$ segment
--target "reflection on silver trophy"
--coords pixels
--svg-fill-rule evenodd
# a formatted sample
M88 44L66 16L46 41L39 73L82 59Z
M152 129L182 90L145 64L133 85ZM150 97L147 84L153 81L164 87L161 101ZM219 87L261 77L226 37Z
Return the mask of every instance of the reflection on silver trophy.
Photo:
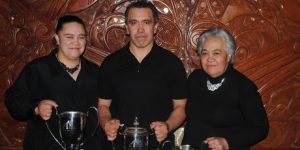
M48 130L57 143L65 150L82 150L82 146L84 145L83 141L85 136L86 122L86 118L87 120L89 110L91 109L95 110L98 114L97 108L93 107L90 107L86 113L81 112L77 111L68 111L60 113L59 114L57 108L55 108L56 112L56 114L58 117L58 128L60 136L62 143L55 137L53 133L50 129L46 120L46 125L48 129ZM98 122L93 132L88 139L89 140L94 134L95 133L99 123Z
M148 139L147 130L143 128L137 127L129 127L125 130L124 139L124 149L127 150L147 150L148 148Z

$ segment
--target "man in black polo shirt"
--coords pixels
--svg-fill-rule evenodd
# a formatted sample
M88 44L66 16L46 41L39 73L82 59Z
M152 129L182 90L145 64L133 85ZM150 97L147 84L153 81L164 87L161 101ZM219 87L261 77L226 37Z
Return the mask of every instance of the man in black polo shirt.
M58 47L52 51L49 55L35 59L26 65L15 82L6 92L5 103L10 114L16 119L22 121L27 121L27 126L24 141L23 150L57 150L64 149L53 138L47 128L45 119L56 137L60 137L58 133L58 120L52 108L57 106L60 114L65 111L76 111L87 112L88 108L92 106L97 106L98 100L97 92L98 70L97 65L82 57L86 44L86 32L84 22L76 16L67 15L59 18L56 28L56 32L55 37ZM86 141L93 131L97 123L96 113L91 112L87 120L87 130L84 148L86 150L99 150L101 143L101 134L99 129L89 141Z
M126 30L130 37L130 41L128 45L105 58L100 68L99 82L101 83L99 91L99 100L98 107L100 114L100 125L104 130L109 141L113 141L114 145L118 149L122 149L122 137L117 137L117 130L120 124L124 124L131 127L134 120L137 116L141 127L154 129L154 137L150 136L149 145L150 149L154 149L158 146L158 142L161 142L167 139L172 140L172 131L181 125L185 118L186 90L186 73L181 61L173 54L169 51L157 45L154 41L154 35L156 32L158 24L158 12L154 5L150 2L143 1L139 1L128 4L125 15Z

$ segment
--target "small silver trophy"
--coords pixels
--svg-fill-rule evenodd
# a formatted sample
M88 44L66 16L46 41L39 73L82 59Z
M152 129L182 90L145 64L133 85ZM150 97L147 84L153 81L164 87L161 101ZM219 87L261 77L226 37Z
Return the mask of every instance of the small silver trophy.
M139 124L138 119L136 116L132 127L126 127L124 131L125 132L123 132L119 134L123 135L124 141L124 150L148 150L148 132L146 128L139 127Z

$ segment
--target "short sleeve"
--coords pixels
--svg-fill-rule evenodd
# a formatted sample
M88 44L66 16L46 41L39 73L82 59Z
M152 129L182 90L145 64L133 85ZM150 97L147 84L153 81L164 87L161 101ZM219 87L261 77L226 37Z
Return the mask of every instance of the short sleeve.
M181 61L176 57L173 62L170 68L171 70L171 75L170 73L171 79L170 87L171 95L172 99L182 99L187 98L187 77L185 69Z
M104 99L111 99L112 87L112 82L110 74L109 60L106 57L102 63L99 68L98 85L98 97Z

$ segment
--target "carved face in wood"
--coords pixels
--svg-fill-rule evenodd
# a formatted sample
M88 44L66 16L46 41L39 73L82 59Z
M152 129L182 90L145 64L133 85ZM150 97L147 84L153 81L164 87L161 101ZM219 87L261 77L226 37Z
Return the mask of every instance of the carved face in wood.
M226 70L228 66L230 59L231 56L227 53L225 40L223 38L219 37L208 37L203 44L203 49L200 55L200 59L202 68L208 75L215 78L223 74Z
M151 9L147 8L131 8L129 12L128 17L128 21L126 25L126 31L128 35L129 33L130 39L130 48L137 49L148 49L152 48L153 43L154 39L154 34L156 33L156 29L158 24L155 24L154 21L153 15Z
M71 22L69 23L65 23L63 26L62 30L58 32L55 36L56 41L58 45L58 50L59 48L58 54L60 58L62 61L67 59L68 60L78 60L81 54L84 52L86 44L86 34L83 26L80 24L76 22Z

